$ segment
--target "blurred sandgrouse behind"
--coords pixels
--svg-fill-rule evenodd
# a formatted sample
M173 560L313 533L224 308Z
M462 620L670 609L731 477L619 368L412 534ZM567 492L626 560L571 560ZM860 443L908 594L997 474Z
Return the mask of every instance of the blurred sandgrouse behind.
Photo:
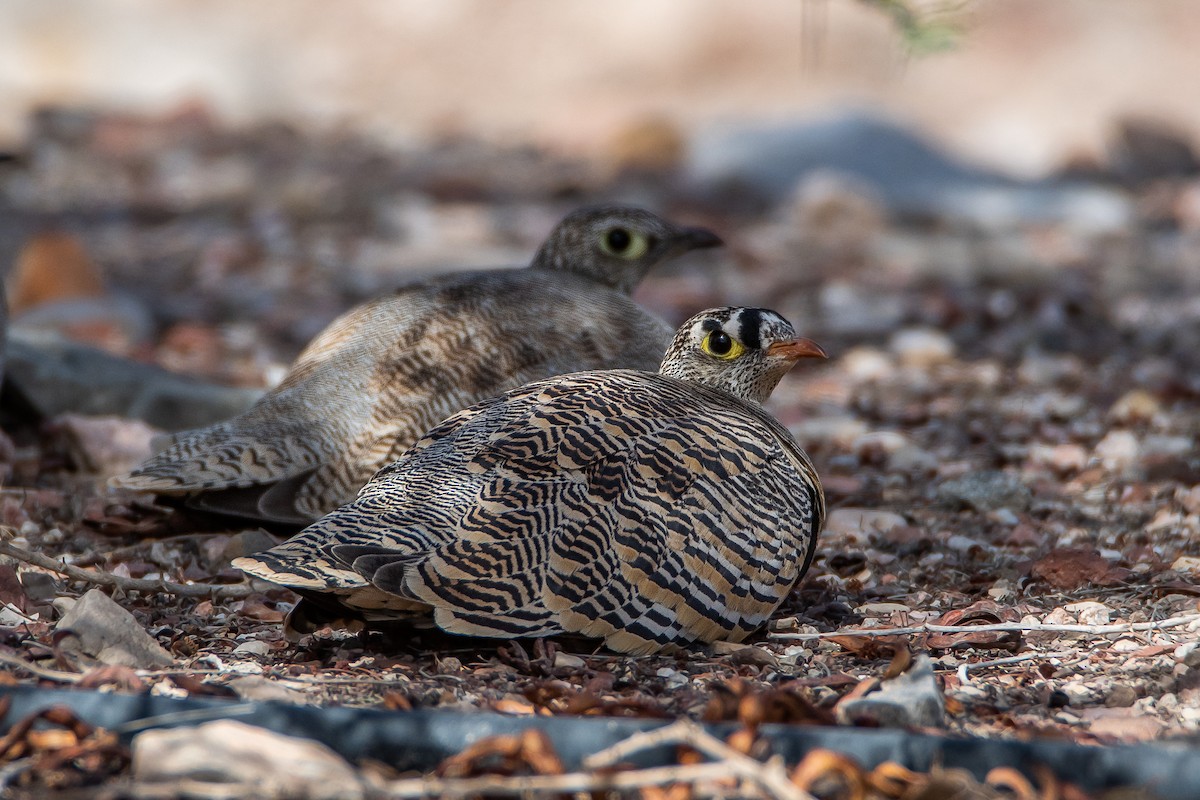
M566 632L601 638L614 650L643 653L721 639L739 641L763 625L807 570L826 511L820 481L809 459L782 425L759 406L798 359L825 354L773 311L750 308L718 308L694 316L676 333L658 374L631 370L589 371L537 381L457 413L428 432L409 452L374 476L355 499L280 546L233 563L250 574L292 588L303 597L288 620L292 635L336 619L377 620L429 615L446 632L491 637L547 636Z
M185 498L191 507L299 528L350 500L378 468L394 460L434 424L470 404L535 379L578 370L622 367L654 369L673 333L670 328L634 303L628 296L650 268L662 261L693 249L719 245L721 240L707 229L676 226L645 210L602 206L573 212L557 225L527 268L463 273L415 284L355 308L332 323L305 348L282 383L244 414L217 425L176 435L173 443L127 475L110 480L110 486Z

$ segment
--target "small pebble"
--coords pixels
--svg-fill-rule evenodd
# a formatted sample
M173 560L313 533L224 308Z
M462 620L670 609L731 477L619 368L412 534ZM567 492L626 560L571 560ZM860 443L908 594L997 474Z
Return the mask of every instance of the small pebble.
M1023 485L1018 478L1007 473L996 471L982 471L969 474L959 479L945 481L936 489L939 501L951 506L964 506L985 513L1002 507L1023 511L1028 509L1032 501L1032 496L1028 488Z
M1139 457L1140 445L1136 436L1132 432L1121 430L1112 430L1095 447L1095 454L1100 460L1105 469L1118 473L1126 471L1136 463Z
M915 445L907 445L899 448L888 455L887 463L888 471L906 473L931 473L936 472L940 462L936 455Z
M1190 667L1200 666L1200 643L1194 642L1187 642L1175 648L1173 655L1176 660Z
M1003 507L988 512L987 516L989 520L1008 527L1013 527L1019 524L1020 520L1016 513L1009 508Z
M902 366L910 368L925 369L953 360L956 348L952 340L944 332L930 328L908 328L898 332L891 337L888 348L896 355Z
M661 678L665 678L665 685L668 690L673 690L681 688L689 683L688 677L680 672L670 668L665 667L657 670L656 675Z
M1161 412L1161 406L1158 400L1150 393L1140 389L1136 389L1126 393L1111 406L1109 412L1109 418L1118 423L1127 425L1150 421Z
M448 656L437 661L436 670L437 674L454 674L462 671L463 667L461 661L457 658L452 656Z
M1042 444L1035 444L1030 448L1029 457L1033 463L1050 468L1059 474L1081 471L1087 466L1089 455L1086 449L1080 445L1071 443L1050 446Z
M1090 625L1101 625L1109 623L1112 613L1110 608L1101 603L1093 601L1085 601L1077 603L1069 604L1064 608L1075 615L1081 624Z
M789 430L801 445L810 446L828 444L840 449L849 449L857 439L867 433L868 428L864 422L849 416L824 416L810 418L790 426Z
M1018 376L1022 382L1032 385L1047 385L1056 383L1065 379L1074 379L1082 373L1082 366L1077 358L1068 355L1060 356L1053 356L1041 354L1031 354L1024 359L1018 368Z
M1200 557L1188 556L1179 556L1171 565L1171 569L1176 572L1195 575L1200 575Z
M887 380L895 374L896 368L892 358L882 351L867 347L855 347L842 355L839 360L841 369L853 380L859 382Z
M867 432L857 437L852 444L852 450L861 456L872 451L880 451L889 455L907 447L913 446L911 440L905 435L895 431L880 430Z
M580 669L586 667L586 662L581 658L577 656L560 651L555 653L554 664L554 668L559 668Z

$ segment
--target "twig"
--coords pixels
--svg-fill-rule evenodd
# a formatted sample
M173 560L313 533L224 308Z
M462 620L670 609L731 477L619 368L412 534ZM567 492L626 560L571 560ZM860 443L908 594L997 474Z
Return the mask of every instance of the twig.
M1076 654L1071 651L1043 653L1034 652L986 661L960 664L956 671L958 679L963 683L971 682L967 672L998 666L1002 666L1034 660L1057 658L1066 658Z
M492 796L522 796L570 793L599 793L628 790L679 783L695 783L727 779L737 772L726 762L719 761L692 765L658 767L618 772L586 773L580 772L546 776L486 776L458 779L417 778L397 780L385 784L382 796L390 800L405 800L409 798L440 797L455 798L475 795ZM791 798L812 800L811 796L788 784L788 793L775 793L760 780L754 779L770 798L776 799Z
M702 729L689 719L682 719L661 728L637 734L583 759L584 768L595 769L611 766L636 752L669 744L689 746L714 759L730 774L758 785L773 798L786 798L790 800L813 800L811 795L792 784L780 762L774 759L765 763L744 755Z
M965 633L1011 631L1033 632L1067 632L1100 635L1162 629L1181 626L1194 622L1200 622L1200 614L1192 614L1156 621L1099 625L1033 623L1002 623L979 625L940 625L928 623L916 626L891 628L847 629L828 632L806 633L768 633L768 639L780 641L806 641L843 636L858 636L871 637L925 633Z
M83 673L77 673L43 667L35 663L26 661L20 657L0 652L0 663L29 672L37 677L62 683L77 684L83 680Z
M0 554L9 556L23 562L64 575L71 579L97 585L118 588L124 591L135 591L147 593L163 593L193 597L207 597L217 600L238 599L248 597L254 591L247 584L221 586L200 584L183 584L162 580L137 579L124 577L105 572L83 569L19 547L8 541L0 541Z

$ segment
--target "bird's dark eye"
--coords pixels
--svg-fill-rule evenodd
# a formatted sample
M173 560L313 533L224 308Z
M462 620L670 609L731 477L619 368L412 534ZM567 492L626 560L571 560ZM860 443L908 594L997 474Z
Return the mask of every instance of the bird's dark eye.
M746 349L741 343L735 340L724 331L717 329L707 334L701 343L701 350L705 353L724 360L732 360L742 355Z
M613 228L606 235L605 242L609 250L615 254L620 254L627 250L632 241L632 237L628 231L622 228Z
M730 337L722 331L714 331L708 338L708 350L713 354L718 356L727 354L732 347L732 341Z
M602 251L610 256L616 257L626 261L636 261L644 257L649 250L651 241L650 237L641 232L622 227L613 227L604 231L600 238L599 244Z

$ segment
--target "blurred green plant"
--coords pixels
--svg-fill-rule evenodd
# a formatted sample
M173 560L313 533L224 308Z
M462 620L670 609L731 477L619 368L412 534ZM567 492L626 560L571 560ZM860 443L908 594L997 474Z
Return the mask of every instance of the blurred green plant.
M968 0L859 0L866 5L875 7L891 18L909 52L914 55L927 55L950 50L957 46L963 34L964 22L963 17Z

